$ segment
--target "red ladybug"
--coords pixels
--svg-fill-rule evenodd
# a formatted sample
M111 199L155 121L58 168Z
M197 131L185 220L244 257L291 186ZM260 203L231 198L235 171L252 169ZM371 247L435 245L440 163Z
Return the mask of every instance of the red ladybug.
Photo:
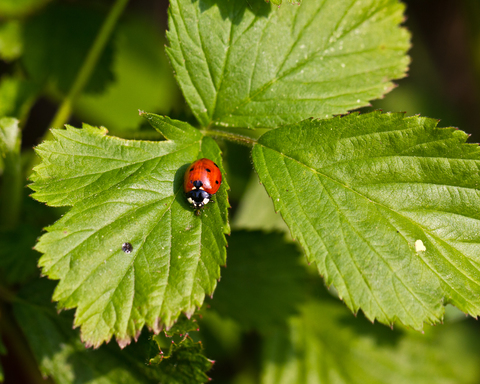
M184 176L184 189L188 201L197 211L210 202L212 196L219 190L222 180L222 175L218 166L212 161L206 158L202 158L191 164L187 169Z

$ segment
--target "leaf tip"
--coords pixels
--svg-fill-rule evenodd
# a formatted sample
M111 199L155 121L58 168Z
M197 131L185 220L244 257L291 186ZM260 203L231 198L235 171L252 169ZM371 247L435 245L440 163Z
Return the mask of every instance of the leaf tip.
M163 323L162 325L159 316L155 321L153 325L150 327L149 325L149 329L156 335L157 335L161 332L163 328Z
M82 341L87 349L92 347L93 345L93 343L92 342L83 340L83 339L82 337Z
M131 338L127 336L128 337L122 338L116 338L116 340L120 348L123 349L131 343ZM138 339L138 336L137 337Z
M139 329L136 333L134 337L135 342L137 342L141 334L141 329Z

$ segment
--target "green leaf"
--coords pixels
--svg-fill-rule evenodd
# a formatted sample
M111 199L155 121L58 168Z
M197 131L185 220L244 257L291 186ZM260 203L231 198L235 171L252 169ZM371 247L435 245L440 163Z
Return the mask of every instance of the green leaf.
M404 5L396 0L367 0L363 1L337 0L309 1L298 7L283 7L278 9L261 1L172 0L170 4L168 37L170 44L167 50L184 96L199 122L205 126L210 125L232 127L274 127L312 117L325 118L367 105L369 100L380 97L394 87L390 80L404 76L410 59L405 54L409 46L409 33L398 25L402 22Z
M52 377L57 383L68 384L72 383L79 384L83 383L100 384L137 384L158 383L153 369L145 365L146 361L129 359L128 349L122 352L116 345L103 346L97 350L86 349L80 340L78 332L71 328L72 318L71 313L57 314L50 300L54 284L46 279L38 280L22 289L19 296L24 300L18 300L14 305L14 314L39 365L40 370L43 375Z
M186 334L190 332L197 331L199 330L199 326L197 320L197 314L189 318L185 316L180 317L176 323L168 330L164 329L165 336L170 337L177 335L181 337Z
M18 18L26 16L38 10L52 0L2 0L0 3L0 18Z
M446 325L436 329L430 328L425 335L412 332L395 332L369 324L362 319L353 319L340 304L313 302L303 307L302 315L290 320L288 332L282 329L277 331L275 335L268 339L264 351L264 359L261 384L307 383L359 383L380 384L387 383L406 384L453 383L457 384L477 382L479 378L478 353L478 337L472 338L471 330L462 323Z
M308 278L305 268L301 263L301 255L296 246L284 240L284 235L280 233L265 234L261 232L234 231L229 242L229 253L228 264L222 274L222 279L210 304L212 308L216 310L222 315L232 318L244 329L249 330L253 328L262 331L268 331L272 326L284 323L286 318L297 312L297 308L306 298L306 285Z
M106 130L85 125L83 129L52 130L55 141L47 141L36 148L43 162L33 170L33 197L50 205L73 205L72 209L63 218L47 229L47 233L41 237L36 249L44 254L39 261L43 273L52 279L60 280L53 297L62 309L77 307L75 325L81 327L82 338L89 345L97 346L115 335L121 347L129 343L131 337L137 337L144 324L158 333L163 325L170 327L182 312L191 315L203 302L205 294L212 294L220 274L220 265L225 264L225 233L229 232L227 217L227 182L223 182L214 202L206 205L201 216L196 216L183 195L183 174L188 164L201 157L208 157L221 166L220 150L213 140L187 124L151 114L144 114L147 119L168 140L160 142L132 141L106 136ZM127 242L134 246L131 253L122 252L122 245Z
M48 82L64 93L68 92L81 67L94 39L98 32L105 17L103 14L82 7L62 4L54 4L25 24L24 39L24 53L22 60L27 72L34 81L42 85ZM102 92L107 85L112 82L114 78L110 68L113 62L113 41L110 41L106 46L92 75L83 92L97 93Z
M0 22L0 58L5 61L11 61L16 59L22 54L23 46L21 36L21 26L20 22L15 20L15 21L4 22Z
M194 342L190 337L186 336L181 342L177 343L172 342L166 355L161 349L161 344L158 339L158 335L153 338L158 344L160 351L156 357L150 360L150 364L158 365L157 372L162 382L173 384L189 384L204 383L210 380L206 374L211 368L214 362L205 357L201 342Z
M299 5L302 3L302 0L286 0L289 2L287 3ZM271 0L271 3L280 6L282 4L282 0ZM270 1L268 0L264 0L268 3Z
M480 251L479 146L465 144L468 135L453 128L436 128L437 121L417 116L405 118L403 114L383 114L377 112L363 115L353 114L324 121L308 120L263 134L253 149L253 160L261 181L296 239L301 243L309 261L315 262L328 285L334 284L340 296L353 312L361 308L369 319L389 324L397 320L416 329L422 329L423 322L436 323L442 318L445 304L450 303L472 316L480 315Z

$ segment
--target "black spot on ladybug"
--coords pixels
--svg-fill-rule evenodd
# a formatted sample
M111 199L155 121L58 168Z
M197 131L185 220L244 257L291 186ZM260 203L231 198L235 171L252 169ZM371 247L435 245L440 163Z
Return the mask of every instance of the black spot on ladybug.
M212 163L218 168L219 168L217 164L216 163Z
M219 181L217 180L214 182L217 184L219 184Z
M126 242L127 243L122 244L122 250L123 252L128 254L132 252L133 248L133 247L130 243Z
M207 172L211 172L211 170L207 168L206 169Z
M190 172L192 172L194 170L193 166L189 171Z

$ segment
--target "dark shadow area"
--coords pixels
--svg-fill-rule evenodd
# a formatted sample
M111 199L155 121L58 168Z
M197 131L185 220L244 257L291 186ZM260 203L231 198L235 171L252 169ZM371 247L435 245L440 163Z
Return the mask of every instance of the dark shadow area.
M215 362L212 368L207 374L211 378L213 383L231 383L243 372L257 372L257 382L261 381L259 377L262 348L262 337L256 332L243 333L239 344L232 349L226 348L224 344L219 342L219 335L216 334L215 329L200 323L201 337L202 342L205 348L205 353L207 357L214 360Z
M363 313L359 313L356 317L348 315L340 316L337 320L340 327L348 327L359 336L366 336L375 340L375 344L379 346L394 346L398 344L404 335L404 331L397 329L392 329L380 323L372 323L365 318Z
M187 200L183 189L184 175L190 163L187 163L182 166L176 171L174 179L173 187L173 191L175 198L180 204L184 209L193 211L193 209L190 205Z
M238 25L241 21L244 14L247 10L252 13L257 17L267 17L272 10L272 6L264 1L256 0L192 0L192 2L199 2L199 7L202 13L208 10L215 5L219 8L221 15L224 20L228 18L232 21L233 24Z
M234 231L229 239L227 267L222 270L222 279L218 286L212 299L206 301L222 316L233 319L241 324L243 329L249 330L254 329L263 332L267 332L273 327L285 326L288 318L299 314L299 308L307 300L308 290L306 284L308 280L308 275L302 263L302 256L295 244L286 242L283 233L275 232L266 234L259 231Z
M476 43L480 37L480 2L472 0L454 2L446 0L406 0L406 18L405 25L412 35L412 46L408 53L412 60L407 78L394 81L399 86L381 100L372 100L373 108L385 111L404 111L409 116L417 114L431 118L440 119L439 127L456 127L473 135L468 142L480 142L480 116L477 112L480 104L480 57ZM362 111L371 111L369 107Z
M31 148L39 144L40 140L45 133L45 127L51 128L49 125L56 111L57 107L54 103L44 98L40 98L34 105L30 111L30 114L26 123L24 130L27 134L23 135L22 146L23 149Z
M120 373L113 373L121 366L130 367L129 371L132 376L138 375L144 379L143 375L148 374L143 370L149 370L146 366L150 351L148 347L148 337L142 337L142 343L138 345L134 355L123 352L113 339L108 345L102 345L99 349L88 348L80 341L79 329L72 329L74 318L74 310L64 311L58 314L54 304L51 300L52 294L57 282L44 278L24 287L20 293L24 301L15 305L14 312L31 349L37 360L45 363L44 369L48 372L52 365L47 362L64 358L68 368L74 375L73 383L78 384L87 383L107 376L120 382ZM31 382L27 380L18 382ZM45 383L54 382L49 380Z

